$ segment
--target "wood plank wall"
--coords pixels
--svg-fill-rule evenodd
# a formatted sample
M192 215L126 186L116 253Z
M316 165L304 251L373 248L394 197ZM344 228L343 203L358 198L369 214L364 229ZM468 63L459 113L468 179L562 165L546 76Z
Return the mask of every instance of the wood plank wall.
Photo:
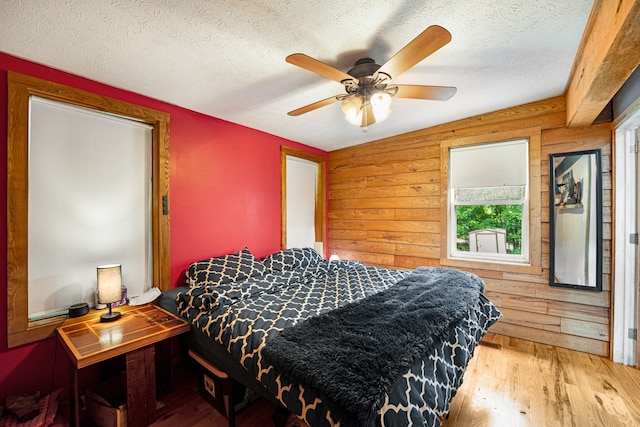
M490 329L496 333L609 357L611 294L612 220L612 148L610 124L606 123L583 128L565 128L566 105L564 96L549 99L478 116L329 153L328 178L329 251L347 259L359 260L366 264L394 268L440 265L441 219L440 193L446 184L440 182L440 143L449 139L537 127L541 127L541 245L542 270L540 274L521 274L504 272L497 268L482 270L468 268L483 278L487 285L487 295L501 310L505 317ZM603 293L549 287L549 197L548 154L599 148L603 153L604 227Z

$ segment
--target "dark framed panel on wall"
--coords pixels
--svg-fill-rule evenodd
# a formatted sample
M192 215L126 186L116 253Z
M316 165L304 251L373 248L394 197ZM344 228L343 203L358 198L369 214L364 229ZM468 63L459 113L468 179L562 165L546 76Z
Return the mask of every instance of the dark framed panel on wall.
M602 258L603 254L602 231L602 186L601 153L600 149L573 152L549 154L550 210L550 285L554 286L597 291L602 291Z

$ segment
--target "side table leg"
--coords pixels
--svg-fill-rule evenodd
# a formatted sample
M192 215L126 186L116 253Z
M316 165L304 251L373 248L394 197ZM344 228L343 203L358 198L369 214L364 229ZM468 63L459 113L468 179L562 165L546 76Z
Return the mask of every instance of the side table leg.
M147 426L156 420L156 389L155 366L155 345L151 345L132 351L126 354L127 409L127 427L140 427Z
M80 398L79 393L78 370L71 360L69 363L69 380L70 402L70 409L71 427L80 427Z

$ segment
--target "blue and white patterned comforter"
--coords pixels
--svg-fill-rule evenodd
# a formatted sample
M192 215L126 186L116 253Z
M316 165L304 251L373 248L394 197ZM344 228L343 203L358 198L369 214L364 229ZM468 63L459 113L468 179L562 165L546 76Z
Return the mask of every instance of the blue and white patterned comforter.
M330 413L316 393L279 373L263 359L262 352L267 342L284 329L311 317L361 299L386 289L410 274L410 270L402 271L366 266L358 262L348 261L331 262L322 261L313 265L279 272L274 272L240 281L213 286L195 286L177 296L179 313L205 334L224 346L235 359L255 376L286 407L314 427L336 425ZM483 294L466 316L451 332L448 340L438 344L430 356L415 363L390 389L378 413L377 426L407 426L414 425L439 426L441 417L448 412L450 402L462 382L462 376L477 344L489 327L499 319L501 314Z

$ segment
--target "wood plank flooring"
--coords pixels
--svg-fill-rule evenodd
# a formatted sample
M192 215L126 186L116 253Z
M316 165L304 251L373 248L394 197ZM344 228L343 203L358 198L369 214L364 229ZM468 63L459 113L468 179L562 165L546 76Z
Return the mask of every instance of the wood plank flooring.
M501 426L576 426L640 426L640 371L634 368L616 364L605 358L588 354L488 333L483 340L487 345L479 346L465 374L464 383L452 401L449 416L443 423L443 427L474 426L496 427Z
M163 406L158 409L156 422L150 425L154 427L228 427L227 419L211 405L199 394L196 373L191 366L181 365L176 368L175 384L174 389L170 394L160 398L160 402ZM236 414L236 427L267 427L274 426L272 415L277 406L263 399L259 399Z
M640 426L640 370L616 364L605 358L489 333L482 341L486 344L478 347L464 377L464 383L453 400L449 416L443 423L443 427L474 427L607 426ZM156 427L206 426L226 426L226 419L198 395L195 373L178 372L187 379L178 382L173 392L160 400L165 406L158 411L158 420L151 426ZM260 399L236 416L236 427L254 427L273 426L272 416L275 406Z

